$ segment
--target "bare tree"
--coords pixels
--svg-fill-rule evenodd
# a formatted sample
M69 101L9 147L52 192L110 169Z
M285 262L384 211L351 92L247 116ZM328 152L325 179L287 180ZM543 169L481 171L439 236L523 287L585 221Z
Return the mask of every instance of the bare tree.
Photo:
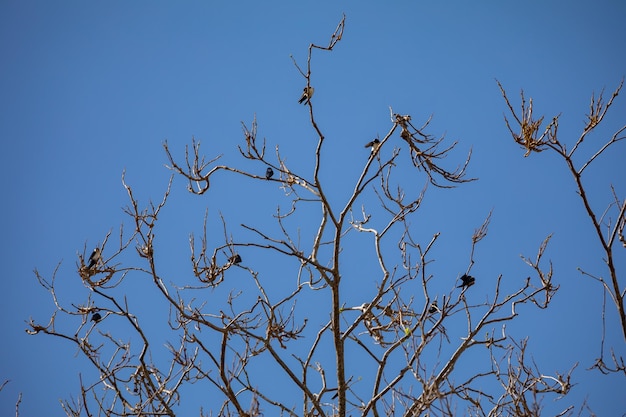
M58 266L49 280L35 270L39 283L50 292L57 308L46 325L30 320L28 332L49 334L70 341L88 359L98 375L80 376L80 393L63 404L67 415L148 416L175 415L195 387L202 386L201 415L238 416L457 415L460 409L474 416L541 415L543 396L568 394L572 369L552 375L536 369L525 339L515 340L507 333L506 324L518 317L518 305L527 304L545 310L558 289L552 282L552 265L543 259L550 236L546 238L533 259L525 258L532 274L519 276L517 290L505 293L501 286L502 275L492 278L495 284L489 297L477 299L472 274L476 248L487 236L491 212L468 240L469 264L457 278L436 276L431 270L431 252L441 233L421 243L413 236L410 219L417 216L428 187L414 194L404 188L394 173L403 165L428 184L447 189L474 180L465 175L471 154L454 170L444 164L457 144L428 133L430 119L415 125L410 115L391 112L387 134L367 145L372 148L351 190L339 204L327 197L329 186L319 173L331 168L324 164L322 149L333 146L316 120L312 63L316 53L332 51L343 38L345 15L325 46L310 44L305 70L293 60L305 83L303 99L317 140L312 173L289 164L277 145L273 157L267 153L266 141L257 138L257 121L243 125L244 140L238 149L242 157L257 166L253 171L219 164L220 156L207 159L194 139L181 162L164 143L170 170L187 181L190 193L209 196L218 172L276 184L284 191L287 208L277 208L274 229L244 223L235 229L221 216L222 238L207 232L208 212L199 238L190 235L190 264L188 278L164 278L158 265L166 255L155 250L157 219L168 201L172 179L160 203L141 207L123 174L122 181L131 203L124 210L131 220L132 232L120 229L118 244L112 243L111 232L87 260L86 247L78 257L77 272L88 293L83 302L64 304L55 285ZM144 327L145 317L132 308L136 300L124 290L138 277L148 277L155 302L169 310L167 341L168 355L158 355L159 341ZM367 289L370 296L358 305L347 304L347 289L367 282L354 283L343 260L354 239L366 241L377 264L377 282ZM276 290L251 259L242 257L243 250L282 260L276 272L288 277L288 283ZM309 236L293 229L306 207L319 209L318 226ZM233 270L246 274L249 285L240 291L228 281ZM457 366L467 354L484 358L469 370ZM132 267L121 263L122 254L132 255ZM102 323L115 320L116 326L107 331L101 330ZM250 239L236 237L242 230ZM314 302L315 310L302 306ZM558 415L570 412L568 405ZM261 166L266 175L258 175Z
M626 223L626 200L619 198L613 185L610 186L612 202L601 212L594 210L583 180L586 169L610 148L626 137L626 125L619 128L606 140L601 145L593 145L593 152L587 155L580 155L583 151L581 145L603 121L623 86L623 79L607 101L603 100L604 90L597 96L593 93L590 100L589 109L584 126L580 135L573 143L572 147L568 150L568 143L560 139L558 135L559 115L555 116L548 124L544 124L544 116L537 117L533 115L533 99L526 100L522 89L521 94L521 109L517 112L511 103L503 86L498 82L500 90L513 117L514 123L510 123L505 116L505 122L515 142L521 145L525 150L524 157L547 149L555 152L565 163L574 180L576 189L603 252L607 275L583 270L579 268L580 273L599 282L604 290L604 300L601 311L602 323L602 338L600 342L600 354L592 367L603 373L620 372L626 374L626 363L624 357L615 354L611 347L610 352L612 364L607 364L605 360L607 352L605 345L607 305L607 296L614 306L618 316L622 334L626 344L626 315L625 308L626 284L618 273L616 258L620 241L622 247L626 248L626 241L624 237L624 227ZM582 162L576 162L579 157Z

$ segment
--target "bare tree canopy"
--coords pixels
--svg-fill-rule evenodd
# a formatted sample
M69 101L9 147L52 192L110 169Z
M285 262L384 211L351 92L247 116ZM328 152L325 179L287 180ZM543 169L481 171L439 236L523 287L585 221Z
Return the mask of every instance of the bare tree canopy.
M471 275L477 245L488 236L491 212L468 240L470 255L466 269L456 277L439 277L430 272L431 252L440 234L423 243L414 239L410 220L418 214L427 189L412 195L395 174L397 166L412 165L411 179L447 189L475 179L466 175L472 153L454 169L447 168L450 152L459 144L428 133L430 118L416 124L411 115L391 112L387 133L364 146L372 149L350 193L338 203L328 198L321 172L333 168L324 165L324 149L332 147L316 117L314 64L317 54L331 52L343 38L346 20L344 15L326 45L310 44L305 68L293 61L305 84L300 103L308 108L310 124L318 139L311 173L291 165L276 145L274 153L268 152L266 141L257 137L258 121L243 125L243 144L238 147L242 158L255 162L253 171L219 163L220 156L205 156L195 140L179 162L168 145L164 144L171 171L187 180L190 193L210 196L212 183L220 180L220 172L273 183L283 190L287 205L279 205L274 216L277 227L270 231L245 222L235 227L224 219L221 243L205 227L199 238L190 235L191 272L173 279L160 276L155 248L157 220L169 197L171 180L161 202L141 207L130 185L121 177L131 203L124 210L134 225L131 231L120 230L118 245L106 237L90 256L80 255L76 267L91 295L80 303L63 304L56 293L54 273L50 280L37 273L38 281L53 295L57 309L46 325L30 321L30 334L45 333L72 341L98 372L98 378L82 379L80 396L63 404L68 415L176 415L177 406L184 401L188 385L203 385L213 398L199 410L202 415L290 415L294 416L399 415L455 415L460 411L474 415L540 415L543 396L567 396L573 367L563 373L547 373L537 368L527 351L527 339L508 334L507 323L518 319L521 304L545 310L560 287L552 283L552 264L543 258L551 236L546 237L534 258L527 258L530 273L513 291L503 291L500 274L486 299L472 294L477 277ZM570 153L557 138L558 116L538 135L544 118L533 119L532 102L527 106L522 93L522 114L516 113L502 86L498 83L521 133L517 134L506 120L515 141L525 147L526 155L550 147L563 157L578 181L584 169L610 145L622 139L623 128L578 170L570 160L585 135L601 122L621 86L606 105L593 97L588 126ZM154 345L123 288L138 275L150 280L158 292L158 304L170 311L166 336L169 360L154 359ZM370 241L369 257L375 257L378 267L375 283L362 282L370 296L360 305L347 305L344 294L358 277L350 276L342 257L353 238ZM611 252L617 239L623 241L624 203L615 196L616 218L607 241L592 209L588 210L609 261L610 280L584 273L602 282L615 305L625 328L623 293L612 262ZM277 271L284 277L281 289L266 284L273 276L255 270L254 257L241 257L242 252L275 258ZM601 357L595 365L603 372L625 371L621 356L608 366ZM115 260L128 250L144 261L136 266L125 266ZM305 221L319 224L316 233L302 236L294 226ZM71 331L59 330L67 316L83 317L79 327ZM114 320L125 323L113 333L100 330L101 323ZM272 379L285 381L292 388L276 391ZM248 284L237 289L229 281L246 277ZM317 207L317 219L311 218L301 206ZM470 369L460 366L466 356L475 358ZM440 291L436 281L448 281L448 290ZM582 200L588 206L583 186L577 182ZM565 406L559 415L566 415L574 406ZM250 232L240 239L241 230Z
M581 102L579 115L555 107L535 84L527 85L495 65L485 94L495 105L484 107L449 75L446 87L461 101L468 116L449 130L449 119L428 107L436 101L415 87L433 82L427 74L441 64L429 61L415 40L400 38L380 50L368 37L366 51L352 41L352 15L337 14L327 26L313 27L313 42L278 61L261 41L253 47L267 51L261 55L233 47L222 32L219 42L201 47L229 50L211 63L211 74L221 72L219 83L232 83L232 97L219 104L238 116L233 121L209 117L209 124L230 125L232 135L166 132L153 145L159 156L140 156L156 163L161 176L127 162L139 157L129 150L113 179L122 208L104 219L95 207L105 195L95 179L99 159L119 160L103 152L91 151L89 187L73 189L82 194L80 209L103 229L81 230L72 253L50 241L47 248L55 263L41 263L42 253L33 252L32 263L39 265L30 279L48 303L25 302L29 317L20 316L20 334L34 346L50 346L49 363L66 365L55 353L59 347L73 359L66 363L75 385L51 412L74 416L289 416L293 417L402 416L583 416L597 413L589 385L621 387L626 379L626 237L626 192L622 166L614 166L615 156L623 153L626 134L620 76ZM9 400L16 417L28 415L26 406L38 400L31 393L16 391L10 374L0 374L0 399ZM262 79L259 56L297 80ZM261 102L239 91L278 82L270 98ZM234 66L223 57L249 55L243 77L225 74ZM350 73L377 55L389 72ZM515 176L506 189L493 187L485 172ZM573 339L594 347L578 357L566 354ZM552 200L570 192L568 212L557 212ZM519 196L509 205L491 203L497 193ZM563 264L562 240L571 239L571 263ZM239 30L254 33L261 28L242 18ZM396 96L370 94L369 88L404 91ZM49 370L23 368L23 372L55 379ZM606 408L625 416L620 398ZM352 77L363 85L342 89L341 83ZM295 22L283 21L280 29L287 38ZM566 217L567 234L552 219ZM533 226L533 232L518 241L519 230ZM498 248L514 246L513 261ZM156 85L155 101L169 99ZM466 135L472 125L485 136ZM358 57L364 60L354 67L343 64ZM530 204L511 209L522 198ZM493 113L499 126L490 131ZM362 115L357 108L373 107ZM569 331L571 339L557 340ZM492 171L478 169L491 163Z

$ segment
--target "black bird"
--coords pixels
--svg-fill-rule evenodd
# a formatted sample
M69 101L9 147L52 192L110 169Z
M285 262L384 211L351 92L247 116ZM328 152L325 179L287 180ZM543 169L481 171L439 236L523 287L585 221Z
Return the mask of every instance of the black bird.
M312 96L313 96L314 92L314 88L312 87L304 87L302 96L301 97L298 102L301 104L303 103L307 104Z
M88 269L90 269L97 265L101 258L101 249L98 247L96 247L90 256L89 260Z
M460 278L462 282L457 288L463 288L472 286L475 282L475 278L466 274L462 274L464 275Z
M436 312L439 311L437 300L436 300L432 302L430 307L428 311L431 315L432 314Z
M239 254L235 254L229 258L229 263L232 264L237 264L241 263L242 259L240 255Z
M270 167L268 167L266 171L266 179L269 180L274 174L274 172L272 168Z
M369 142L364 146L367 148L371 148L371 153L375 153L378 149L380 146L381 141L377 138L375 138L375 139Z
M95 323L99 322L102 318L102 316L97 312L95 312L92 316L91 321L94 321Z

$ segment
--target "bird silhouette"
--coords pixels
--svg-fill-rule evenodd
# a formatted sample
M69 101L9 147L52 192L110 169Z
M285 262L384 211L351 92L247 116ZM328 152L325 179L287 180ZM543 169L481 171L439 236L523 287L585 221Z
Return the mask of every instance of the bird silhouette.
M431 315L432 314L436 312L439 311L437 300L436 300L432 302L430 307L428 311Z
M475 282L475 278L466 274L463 274L460 279L461 279L462 283L456 288L463 288L472 286Z
M96 247L90 256L89 260L88 269L90 269L97 265L101 258L101 249L98 247Z
M232 264L237 264L241 263L242 259L240 255L239 254L235 254L229 258L229 263Z
M308 103L310 99L313 95L314 93L314 88L312 87L304 87L302 96L301 97L298 102L298 103L302 104L303 103Z
M269 180L274 174L274 172L272 168L270 167L268 167L266 171L266 179Z
M92 316L91 321L94 321L95 323L99 322L102 318L102 316L97 312L95 312Z
M375 153L378 149L380 146L381 141L377 138L375 138L375 139L369 142L364 146L367 148L371 148L371 153Z

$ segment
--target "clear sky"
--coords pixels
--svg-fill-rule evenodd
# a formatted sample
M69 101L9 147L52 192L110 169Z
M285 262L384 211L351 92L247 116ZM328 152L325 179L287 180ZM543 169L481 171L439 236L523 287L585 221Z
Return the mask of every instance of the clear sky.
M517 340L527 337L535 360L549 372L565 372L577 361L572 394L560 402L579 404L585 399L599 416L626 413L625 379L588 370L599 353L602 289L576 271L577 267L605 275L595 239L564 163L548 152L526 158L507 132L502 116L506 108L494 79L499 79L517 104L520 88L534 99L535 111L549 118L561 112L560 139L572 144L582 128L591 93L605 88L607 96L626 74L626 3L619 1L495 1L473 2L379 1L323 2L7 1L0 1L0 135L4 156L0 176L4 199L0 206L2 278L0 380L11 380L0 394L0 415L12 415L19 392L23 393L20 416L63 415L58 400L78 394L78 372L88 372L70 344L44 335L28 336L24 331L28 317L45 322L54 308L49 296L36 282L34 267L48 278L62 259L58 277L66 303L81 303L86 295L75 269L78 254L100 243L106 234L128 220L121 208L129 202L120 180L123 169L142 202L159 201L170 177L162 144L165 139L179 158L193 135L209 158L223 154L222 163L254 168L240 158L235 146L242 143L241 124L256 118L271 150L277 144L290 163L307 172L316 137L308 122L308 110L296 103L304 84L289 55L305 66L308 43L325 44L344 12L347 17L344 38L333 52L314 55L313 79L317 118L330 143L327 156L331 198L342 201L369 154L362 144L390 129L389 107L418 121L434 116L430 132L459 142L459 151L449 163L453 165L471 148L474 154L468 174L481 180L448 191L430 189L414 221L415 235L424 241L441 231L433 272L451 281L468 266L470 236L493 208L490 234L479 250L473 271L479 280L472 292L479 298L488 295L499 273L514 284L532 273L518 255L533 256L545 236L555 233L547 253L553 262L559 293L548 311L529 311L513 326ZM189 233L201 231L205 209L215 218L220 210L233 225L269 222L281 190L222 174L206 196L190 197L183 179L177 178L158 233L164 272L173 276L189 267ZM589 170L586 183L599 213L610 203L610 183L622 200L626 195L626 144L621 143ZM584 151L589 155L626 121L626 99L620 96L600 132ZM626 346L609 307L609 344L626 357ZM373 285L378 279L356 269L364 285ZM626 270L624 250L617 254L622 273ZM180 415L197 415L197 408L182 409ZM363 303L356 288L349 302ZM425 180L418 178L411 191L421 190ZM260 259L254 268L267 268Z

